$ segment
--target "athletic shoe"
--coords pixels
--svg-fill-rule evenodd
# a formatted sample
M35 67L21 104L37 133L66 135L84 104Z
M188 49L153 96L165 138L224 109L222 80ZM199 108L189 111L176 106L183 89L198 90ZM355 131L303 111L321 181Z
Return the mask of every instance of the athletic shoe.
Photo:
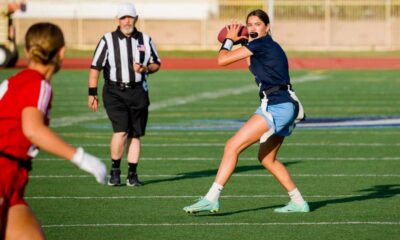
M200 198L195 204L188 206L184 207L183 210L187 213L192 214L200 212L207 212L207 211L212 213L220 211L219 210L219 201L213 202L210 201L203 197L204 198Z
M119 186L121 183L120 177L121 171L119 168L112 168L110 172L110 177L108 183L109 186Z
M282 213L286 213L301 212L305 213L306 212L310 212L310 209L308 203L306 202L301 206L290 201L286 206L279 208L274 209L275 212Z
M143 184L140 180L139 182L138 176L137 174L133 172L129 172L126 180L126 185L129 186L142 186Z

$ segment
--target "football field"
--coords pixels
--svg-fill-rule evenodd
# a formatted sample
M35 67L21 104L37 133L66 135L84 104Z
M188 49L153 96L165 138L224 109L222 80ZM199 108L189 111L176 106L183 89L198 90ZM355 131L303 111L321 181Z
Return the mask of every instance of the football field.
M307 121L298 125L292 136L287 137L277 157L285 164L311 208L311 212L303 214L277 214L272 210L289 202L287 194L279 184L257 161L258 143L241 153L235 173L223 190L218 213L185 214L182 209L206 193L214 179L226 140L254 113L259 103L256 85L249 71L235 70L207 71L169 70L152 75L149 80L151 106L147 131L142 143L142 155L138 170L140 178L146 184L142 187L110 187L97 184L92 176L81 171L72 164L43 152L35 159L26 192L26 199L41 222L48 239L160 239L165 240L190 239L271 239L289 240L302 239L400 239L400 75L398 70L358 70L344 71L304 70L291 72L292 84L306 111ZM63 70L52 79L54 95L51 117L51 127L68 142L100 157L110 169L109 145L112 129L102 105L99 113L91 113L87 107L87 70ZM123 183L127 173L127 164L124 156L121 166ZM1 70L1 80L15 71Z

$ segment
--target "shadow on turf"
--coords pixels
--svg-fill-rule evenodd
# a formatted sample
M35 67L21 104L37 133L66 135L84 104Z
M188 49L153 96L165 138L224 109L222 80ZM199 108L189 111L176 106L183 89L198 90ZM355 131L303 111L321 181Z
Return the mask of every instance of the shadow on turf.
M224 212L214 213L198 214L194 216L199 217L215 216L219 217L232 215L247 212L251 212L263 210L269 209L273 209L284 206L281 204L282 205L265 206L266 207L253 208L237 210L238 211Z
M374 199L390 198L400 194L400 185L396 184L397 185L377 185L367 189L360 190L357 192L369 192L368 194L364 195L354 196L342 198L332 199L323 201L309 202L310 207L311 211L314 211L329 204L335 204L352 202L357 201L362 201Z
M147 185L149 184L153 184L162 182L166 182L182 180L198 178L205 177L215 176L217 172L217 169L212 170L206 170L183 173L178 173L179 176L161 179L159 179L146 181L143 183ZM236 174L249 171L258 170L264 170L266 171L262 165L260 164L261 165L243 166L239 166L235 168L235 172L234 173ZM290 162L282 163L286 166L293 165L301 162L299 161L292 161L294 162Z
M342 198L334 199L322 201L312 202L308 202L310 206L311 211L314 211L329 204L346 203L356 201L363 201L373 199L378 199L394 197L400 194L400 185L377 185L367 189L360 190L359 192L371 192L369 194ZM250 212L264 210L274 208L282 207L284 205L275 205L271 206L267 206L257 208L243 209L235 211L218 213L196 215L197 217L218 216L225 216L242 213L246 212Z

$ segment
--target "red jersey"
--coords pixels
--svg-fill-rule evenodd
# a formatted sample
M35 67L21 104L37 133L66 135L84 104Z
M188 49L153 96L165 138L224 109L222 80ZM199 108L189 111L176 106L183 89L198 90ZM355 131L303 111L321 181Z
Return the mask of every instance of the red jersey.
M0 151L20 159L27 159L29 160L37 154L37 149L24 135L22 129L22 112L25 107L35 107L44 114L45 123L48 127L49 121L49 111L51 107L51 102L53 94L52 89L49 82L45 80L44 76L35 70L29 69L25 69L1 83L0 88Z

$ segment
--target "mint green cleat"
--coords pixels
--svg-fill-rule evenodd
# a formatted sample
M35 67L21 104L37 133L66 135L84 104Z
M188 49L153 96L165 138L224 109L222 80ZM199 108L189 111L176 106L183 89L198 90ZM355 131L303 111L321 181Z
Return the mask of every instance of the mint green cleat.
M219 211L219 201L213 202L210 201L203 197L202 196L195 204L188 206L184 207L183 210L187 213L192 214L200 212L209 212L214 213Z
M306 212L310 212L310 209L308 203L306 202L301 206L290 201L286 206L279 208L274 209L275 212L280 213L286 213L301 212L305 213Z

